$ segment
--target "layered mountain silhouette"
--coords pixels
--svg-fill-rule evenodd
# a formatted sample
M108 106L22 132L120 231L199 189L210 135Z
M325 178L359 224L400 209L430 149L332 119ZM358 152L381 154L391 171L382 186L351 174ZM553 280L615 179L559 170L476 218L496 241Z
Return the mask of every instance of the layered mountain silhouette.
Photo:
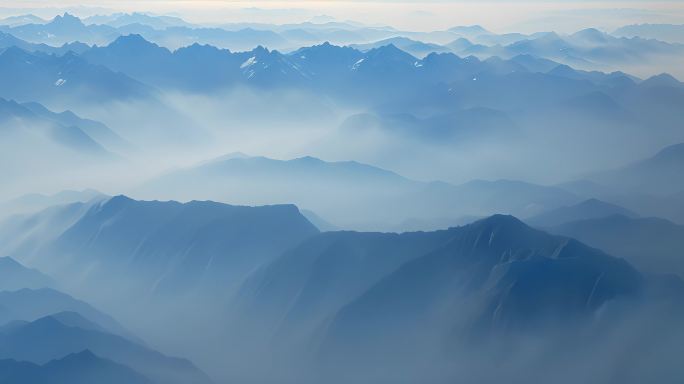
M321 43L327 41L342 45L354 44L362 48L373 48L392 43L419 56L437 52L450 51L461 55L498 56L509 58L519 54L526 54L561 61L566 64L590 67L614 65L620 63L630 63L664 55L674 56L682 52L681 40L676 25L642 25L626 26L610 34L591 28L564 35L548 32L525 34L518 33L498 34L470 26L461 26L442 31L424 32L402 31L387 27L369 27L337 22L274 25L261 23L242 23L228 24L215 29L190 24L177 17L169 16L155 16L139 13L91 16L83 20L66 13L48 21L29 15L9 19L0 26L0 30L32 43L56 45L79 41L89 44L106 45L118 37L133 33L142 35L147 39L161 45L177 48L197 42L243 51L262 45L284 50L310 43Z
M106 148L114 152L129 151L132 145L104 124L97 121L82 118L70 111L56 112L50 111L42 105L34 102L21 104L40 117L51 120L63 126L74 126L79 128L94 140Z
M9 359L0 360L0 379L3 383L10 384L34 383L39 384L89 384L95 382L106 384L118 384L122 383L139 384L149 384L154 383L142 375L127 367L99 357L88 350L80 352L71 354L59 359L53 360L43 365Z
M121 73L114 72L106 67L90 64L73 52L69 52L61 56L49 55L39 52L28 52L13 46L0 51L0 81L3 85L0 96L25 102L34 101L59 105L65 105L66 100L87 102L99 102L111 100L123 100L148 96L152 90L148 87Z
M36 364L45 364L51 361L80 351L87 350L112 361L132 367L157 383L207 383L211 381L187 360L168 357L121 337L96 330L82 318L75 322L71 319L65 320L63 316L56 317L48 316L29 322L18 322L10 323L0 328L0 338L2 342L0 349L0 356L5 359L12 359L32 362ZM84 322L85 328L80 327Z
M406 262L427 253L438 245L447 242L451 235L451 231L394 234L380 233L336 232L324 233L302 243L257 272L248 279L239 292L236 304L240 310L235 326L255 333L248 339L257 342L266 342L274 336L263 331L267 329L275 330L281 343L287 346L295 345L301 347L307 344L320 323L336 313L341 306L359 296L384 277ZM247 319L247 323L241 323L240 319Z
M43 317L59 313L74 313L90 322L97 325L97 329L103 329L109 332L134 341L140 341L137 337L133 335L110 316L97 310L88 304L56 290L48 288L33 289L24 288L14 291L0 291L0 325L13 321L33 321Z
M51 278L34 269L27 268L10 257L2 257L0 260L0 291L15 291L25 288L34 289L54 287L55 283Z
M65 190L50 194L31 193L7 200L7 201L0 203L0 209L2 213L0 216L4 218L11 215L34 213L41 211L54 206L62 205L66 205L79 202L84 203L101 198L107 197L98 191L91 189L79 190L81 191L69 190ZM17 216L14 220L20 220Z
M41 43L37 44L28 42L18 38L8 33L0 32L0 49L3 49L12 47L16 47L29 52L40 52L61 55L68 53L68 52L81 53L90 48L88 45L80 42L66 43L58 47Z
M233 52L204 45L195 44L173 51L148 41L138 33L119 37L108 46L94 47L82 53L81 57L95 64L100 64L125 73L143 82L157 86L191 89L197 89L199 82L207 87L224 87L242 83L271 87L287 85L301 87L325 87L326 92L359 96L360 86L367 92L375 89L369 85L380 83L404 91L408 91L407 85L424 87L423 82L433 83L471 80L485 74L503 76L515 72L534 72L549 73L558 66L542 56L524 52L513 55L510 60L493 58L482 61L472 56L461 58L451 53L427 53L423 59L419 59L400 49L393 42L401 44L402 40L389 40L366 51L332 45L328 43L299 49L289 54L269 50L260 46L250 51ZM573 71L572 76L578 79L600 81L609 76L594 72ZM188 63L195 54L204 58L199 64L203 69L200 76L190 74L196 67ZM205 77L213 79L213 84L204 81Z
M645 271L663 274L674 273L684 277L684 259L681 251L684 244L684 226L676 224L664 219L656 218L640 218L617 213L601 217L579 219L558 224L549 228L552 232L579 239L589 245L613 254L621 255L636 266Z
M639 37L647 39L655 39L675 43L684 43L684 26L675 24L654 24L645 23L641 24L634 24L621 27L610 33L613 35L621 37Z
M33 23L18 25L11 27L4 27L4 30L19 38L33 42L54 45L60 45L76 41L78 41L89 44L101 44L109 42L119 35L114 27L103 25L86 25L77 17L68 13L55 16L52 20L46 23Z
M662 149L652 156L610 170L591 173L587 175L582 179L567 183L560 184L559 187L579 195L598 198L605 202L621 206L644 217L660 217L680 224L684 222L684 212L681 208L684 197L684 188L678 175L682 164L682 144L675 144Z
M637 218L637 214L625 208L596 199L589 199L575 205L558 208L527 219L526 222L534 226L545 228L561 225L573 221L597 219L615 215L620 215L631 218Z
M684 144L676 144L663 149L653 156L621 168L592 175L588 179L603 185L609 186L614 189L656 195L665 195L675 193L684 190L684 182L680 176L684 161Z
M450 310L441 306L451 303L457 311L459 295L482 295L482 301L473 308L472 326L492 332L526 329L532 331L544 321L552 318L569 320L590 313L607 301L623 295L628 296L636 295L641 288L642 278L638 272L622 260L616 259L571 239L555 237L532 229L511 216L494 216L452 231L452 237L429 252L405 264L341 310L329 329L330 337L336 337L341 341L353 336L360 343L367 343L366 337L373 339L378 332L402 338L411 336L404 330L413 329L422 321L427 321L431 311Z
M317 229L292 205L253 207L233 206L211 202L195 201L183 204L177 202L137 201L120 195L107 200L91 204L85 213L80 214L72 221L73 216L67 215L68 225L62 227L63 231L34 251L33 264L41 265L62 277L79 277L79 286L117 284L125 275L127 292L169 294L176 295L201 290L208 294L220 294L219 290L237 283L243 274L262 263L270 260L284 250L317 233Z
M10 139L10 143L14 145L18 142L28 140L36 137L34 146L46 145L54 147L84 155L106 155L107 152L98 141L92 137L81 128L78 123L83 121L72 121L56 119L53 113L38 104L22 105L10 100L0 99L0 119L6 127L3 133ZM116 140L117 136L109 130L102 130L98 132L90 132L103 138L110 137ZM80 120L73 114L72 118Z
M261 157L228 157L206 162L190 168L174 171L144 185L136 192L144 196L154 196L184 200L195 197L253 205L290 201L305 209L310 209L335 225L345 228L377 228L387 230L411 218L429 221L436 218L451 217L455 219L466 215L483 216L497 212L506 212L526 217L571 203L579 202L580 198L559 188L542 186L516 181L475 181L459 185L437 182L429 183L413 181L390 171L357 162L328 162L312 157L299 158L285 161ZM359 212L373 212L374 221L359 221ZM299 182L308 187L302 191ZM199 191L194 185L203 185Z
M83 19L84 24L106 24L116 28L133 24L140 24L149 26L158 29L162 29L177 26L191 26L191 24L178 17L161 15L153 15L141 12L134 12L130 13L117 13L109 15L96 15Z
M468 225L443 231L396 234L341 232L323 233L303 243L252 275L245 283L236 300L239 315L230 323L245 340L268 345L270 353L289 355L301 350L318 356L320 365L329 367L352 366L373 370L373 366L381 370L400 362L416 364L415 350L426 356L440 356L446 350L461 350L455 345L473 343L473 352L494 340L501 346L521 335L556 335L556 332L573 334L586 326L591 328L597 313L614 305L627 305L626 318L640 312L638 301L656 285L622 259L615 258L570 238L555 236L533 229L511 216L496 215ZM681 293L682 284L679 280L670 291L675 297ZM359 376L340 370L340 374L350 378Z
M11 256L30 265L43 245L51 243L87 213L90 208L102 198L106 199L106 196L89 199L85 202L79 201L63 204L52 205L46 208L40 206L31 208L31 204L26 208L27 212L8 217L0 221L0 237L2 244L1 249L2 253Z
M0 98L0 123L3 127L0 131L0 171L9 187L4 192L10 195L23 193L20 187L16 192L13 187L17 184L35 182L41 178L57 175L82 164L97 168L113 164L122 158L111 150L125 150L122 139L107 128L92 121L82 120L72 114L55 114L36 104L31 104L31 108L13 101ZM15 207L2 213L2 216L12 213ZM30 108L41 109L37 113ZM3 199L9 197L4 194ZM30 152L25 148L31 148Z
M557 382L618 383L675 382L684 375L681 359L684 336L684 226L684 143L684 84L678 80L684 47L676 25L630 25L610 33L592 27L575 32L497 33L476 24L432 31L406 31L383 25L366 25L322 15L291 24L239 22L207 26L153 13L121 13L80 18L66 12L50 19L27 14L0 19L0 176L0 317L0 383L120 383L173 384L221 382L344 383ZM293 9L244 8L231 13L231 19L308 17ZM238 153L209 158L230 151L263 153L270 157L254 157Z

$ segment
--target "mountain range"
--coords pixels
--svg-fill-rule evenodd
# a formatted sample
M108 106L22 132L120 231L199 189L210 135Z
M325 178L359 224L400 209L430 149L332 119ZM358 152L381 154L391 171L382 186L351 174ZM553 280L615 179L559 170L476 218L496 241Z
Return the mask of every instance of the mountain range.
M43 365L9 359L0 360L0 380L7 384L18 384L30 382L37 384L88 384L94 382L105 384L117 384L121 383L140 384L151 384L152 382L140 374L125 366L97 356L88 350L68 355L62 358L53 360Z
M49 236L39 232L42 243L31 249L19 242L14 248L15 253L65 281L70 281L73 289L78 288L82 296L88 294L88 286L101 288L109 284L120 285L119 276L126 276L126 288L121 293L128 292L142 298L150 294L181 296L198 291L221 295L215 290L224 290L238 283L246 272L273 258L285 249L318 232L292 205L256 207L244 207L197 201L184 204L174 202L138 201L122 196L117 196L105 200L74 204L57 209L49 215L38 215L28 222L34 228L39 228L52 221L55 232ZM32 231L24 225L23 231Z
M558 224L550 228L551 232L575 238L591 246L599 248L613 254L621 255L642 270L652 273L684 275L684 264L681 251L684 241L684 226L659 218L640 218L617 213L601 217L573 220Z
M51 288L45 288L33 289L24 288L14 291L0 291L0 325L13 321L34 321L40 318L60 313L76 313L80 316L87 319L90 323L97 324L97 328L140 343L140 339L133 335L120 324L110 316L96 309L90 305L71 296Z
M13 359L41 364L87 350L112 361L132 367L157 383L209 383L210 380L186 360L170 358L121 337L98 330L85 319L76 314L65 324L60 317L47 316L31 322L13 322L0 327L0 337L2 344L0 355L3 359ZM75 316L78 326L73 322Z
M292 206L238 207L210 202L144 202L120 196L99 202L75 203L79 213L61 225L62 230L25 256L34 265L43 265L75 290L132 321L125 308L154 312L154 316L176 316L175 308L188 296L198 314L209 313L215 318L205 324L207 330L222 324L220 336L194 335L197 343L185 345L186 353L196 357L205 355L198 348L218 348L234 357L230 360L203 358L212 373L220 372L218 361L238 376L256 355L279 362L271 368L287 377L311 369L310 358L319 362L313 372L336 372L340 359L359 370L394 366L408 358L401 345L411 345L427 357L446 349L454 359L463 343L477 343L482 349L495 338L513 343L518 335L558 338L557 332L589 332L600 341L602 319L612 323L638 316L643 301L650 316L656 316L661 301L670 308L684 290L681 280L644 275L629 264L570 238L551 235L531 228L511 216L496 215L471 224L440 231L397 234L352 232L320 232ZM145 353L132 346L109 351L108 343L137 343L126 337L101 336L102 320L93 325L64 311L85 312L62 305L43 314L23 315L27 322L14 324L4 332L30 332L34 327L51 326L53 336L84 340L71 349L40 357L20 356L37 364L88 348L101 357L125 364L153 380ZM103 287L120 285L125 275L127 297L135 295L146 304L137 307L129 298L124 308L101 296ZM344 162L337 171L358 180L357 169L377 173L368 180L397 182L398 175ZM586 206L605 206L604 213L618 209L592 200L572 210L584 212ZM36 300L12 299L13 303L36 305ZM329 172L326 163L313 161L319 171ZM0 307L11 308L1 296L19 293L0 293ZM555 215L573 218L587 216L567 215L568 207ZM67 205L50 209L67 215ZM141 360L129 361L132 352L141 353ZM138 319L136 330L151 326ZM358 377L347 371L338 373L351 379ZM104 340L96 348L87 340ZM34 218L31 223L39 227L46 225ZM640 265L631 253L624 256ZM215 299L206 300L214 292L220 292ZM485 200L483 192L472 192ZM173 306L164 305L172 297ZM219 302L223 308L210 308Z
M65 106L67 100L75 100L97 102L114 99L125 99L139 97L150 94L150 88L123 74L114 72L105 67L89 64L72 51L61 56L51 55L40 52L31 53L14 46L3 49L0 53L0 83L2 87L0 94L4 98L17 100L23 102L31 102L52 103Z
M469 360L457 345L472 345L470 352L480 354L493 339L499 348L522 334L545 335L551 339L583 329L601 339L602 328L592 330L597 314L618 302L634 308L616 315L629 317L630 311L640 312L637 301L661 285L642 275L627 263L572 239L550 235L527 226L513 217L499 215L446 231L397 234L338 232L323 233L303 243L255 273L247 280L236 298L237 316L230 323L236 334L229 340L248 353L255 343L264 343L276 359L291 367L299 367L298 352L314 355L318 370L330 369L348 380L359 379L375 371L381 378L384 367L399 369L403 378L419 375L439 380L444 377L397 368L409 362L414 367L417 351L427 361L447 353L444 369L450 370L449 359L462 358ZM677 279L671 294L680 295L682 283Z
M439 218L450 217L455 220L463 216L483 216L497 212L505 212L525 217L569 203L577 202L580 198L559 188L540 186L528 183L504 180L492 181L474 181L459 185L437 182L428 183L411 180L389 171L358 162L327 162L310 156L285 161L261 157L229 157L201 163L196 166L171 172L141 186L134 194L144 197L159 197L184 200L198 198L244 204L255 205L289 201L314 212L338 227L356 229L360 228L401 229L396 226L409 219L433 220ZM373 212L373 220L364 223L357 220L360 212ZM304 191L290 180L296 180L308 187ZM201 190L192 186L203 185ZM425 229L435 228L429 224Z
M593 198L572 206L566 206L551 210L530 218L525 221L529 224L540 228L548 228L574 221L596 219L616 215L621 215L630 218L636 218L640 216L625 208Z
M46 8L1 10L10 16L0 20L0 277L0 384L85 383L181 384L238 383L334 384L493 383L677 383L684 375L681 359L684 342L684 143L684 84L678 80L684 49L677 25L630 25L610 33L592 27L575 32L498 33L497 25L466 25L427 31L408 31L380 24L370 25L284 8L235 8L210 14L194 2L189 18L145 12L107 14L103 8L69 7L84 18ZM310 20L284 24L250 22L250 18ZM245 22L200 24L200 10L212 18ZM422 23L435 15L415 11L408 21ZM634 20L635 10L619 10ZM585 16L567 11L568 20Z
M30 269L25 267L10 257L2 257L0 260L0 291L15 291L25 288L34 289L54 287L55 283L51 278L34 269Z
M684 187L679 176L680 170L684 163L684 146L680 144L674 144L661 149L656 154L620 167L585 175L583 179L559 185L559 187L584 196L592 196L627 208L643 216L650 216L661 217L679 224L684 223L684 212L681 208L684 195Z
M684 180L679 176L684 164L684 142L666 147L653 156L617 169L599 173L589 176L588 180L607 186L616 190L627 190L639 193L655 195L667 195L679 192L684 190Z
M92 379L98 375L106 375L102 380L124 379L128 382L161 383L209 383L210 379L187 360L167 357L147 347L143 341L128 331L112 318L84 302L51 288L59 283L33 269L29 269L9 258L1 258L0 263L0 274L2 281L0 293L0 337L2 341L0 349L0 376L2 382L13 383L28 379L32 382L58 382L79 382Z
M621 27L610 33L613 35L621 37L640 37L648 39L654 39L674 43L684 44L684 25L678 24L652 24L645 23L641 24L634 24Z

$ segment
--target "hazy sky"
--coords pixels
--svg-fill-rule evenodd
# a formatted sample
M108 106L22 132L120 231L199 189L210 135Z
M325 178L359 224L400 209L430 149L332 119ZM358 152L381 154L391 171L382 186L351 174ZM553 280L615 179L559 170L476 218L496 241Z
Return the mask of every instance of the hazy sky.
M283 23L306 21L317 15L328 15L340 20L352 20L372 24L384 24L404 29L423 30L437 30L456 25L480 24L496 32L515 31L527 32L545 30L570 31L589 26L610 29L625 24L650 22L684 23L684 1L573 1L557 0L519 1L507 0L471 1L413 1L391 0L359 1L325 0L295 1L258 1L254 2L223 0L149 0L135 1L93 0L87 1L1 0L0 12L5 15L33 12L48 18L66 9L81 16L122 11L137 11L179 15L191 21L201 23L256 22Z

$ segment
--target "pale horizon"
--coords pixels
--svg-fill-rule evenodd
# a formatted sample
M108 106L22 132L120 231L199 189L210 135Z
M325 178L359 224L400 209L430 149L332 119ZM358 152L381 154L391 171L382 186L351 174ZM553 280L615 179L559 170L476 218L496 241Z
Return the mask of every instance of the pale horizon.
M191 23L214 25L230 23L261 23L284 24L305 22L319 16L328 16L337 21L357 21L368 25L389 26L400 29L419 31L437 31L460 25L480 25L496 33L552 31L567 33L590 27L609 31L624 25L643 23L684 23L684 3L678 1L664 2L634 1L534 1L518 3L503 0L482 2L450 1L423 2L395 1L266 1L252 2L219 0L189 1L106 1L73 2L69 1L53 2L39 1L5 2L0 8L0 16L10 16L32 13L48 19L67 11L81 17L121 12L137 12L178 16Z

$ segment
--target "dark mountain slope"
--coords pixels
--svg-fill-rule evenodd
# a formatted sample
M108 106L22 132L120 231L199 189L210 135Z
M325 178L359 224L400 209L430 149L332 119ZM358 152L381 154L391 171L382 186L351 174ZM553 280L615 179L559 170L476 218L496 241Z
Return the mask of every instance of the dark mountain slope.
M126 100L150 96L154 92L147 86L134 80L122 73L117 73L105 67L91 64L72 52L59 56L40 53L30 53L15 47L10 47L0 52L0 96L24 102L36 101L49 105L64 105L70 102L83 102L94 103L115 100Z
M181 359L168 357L118 336L94 330L84 329L64 324L55 318L48 316L29 323L12 323L0 328L0 337L2 341L0 349L0 357L32 362L38 364L43 364L70 354L85 350L90 350L97 355L134 368L148 377L159 383L208 383L209 379L196 368L189 361Z
M16 291L0 291L0 324L18 320L25 321L31 321L57 313L68 312L73 312L113 334L117 334L132 340L139 340L108 315L103 313L84 302L76 299L68 295L52 289L43 288L35 290L29 289L23 289Z
M449 239L452 231L438 231L397 234L348 232L332 232L324 233L304 242L254 274L243 286L238 295L239 318L248 320L241 327L255 332L249 342L269 340L271 335L263 329L276 330L280 345L290 345L285 342L306 343L320 322L331 316L343 305L359 295L383 277L404 263L428 252Z
M94 383L105 384L151 384L152 382L138 373L127 367L96 356L90 351L86 350L78 353L71 354L60 359L50 361L42 366L28 362L21 362L9 359L0 360L0 381L4 384L90 384Z
M564 327L574 321L585 319L605 303L621 297L636 297L643 288L643 277L627 263L570 239L552 236L528 227L513 217L495 216L455 229L449 242L425 255L407 263L340 310L326 331L325 347L334 350L341 346L348 352L353 348L365 348L376 353L388 353L401 345L422 344L429 341L447 344L449 339L484 335L533 333L544 327Z
M295 206L288 205L256 207L232 206L218 203L194 201L183 204L176 202L138 201L122 196L117 196L94 206L82 217L54 241L41 249L41 263L58 271L59 276L77 274L85 285L92 283L99 287L115 284L125 277L130 292L184 293L203 288L220 296L220 290L237 282L245 273L319 231L301 215Z

